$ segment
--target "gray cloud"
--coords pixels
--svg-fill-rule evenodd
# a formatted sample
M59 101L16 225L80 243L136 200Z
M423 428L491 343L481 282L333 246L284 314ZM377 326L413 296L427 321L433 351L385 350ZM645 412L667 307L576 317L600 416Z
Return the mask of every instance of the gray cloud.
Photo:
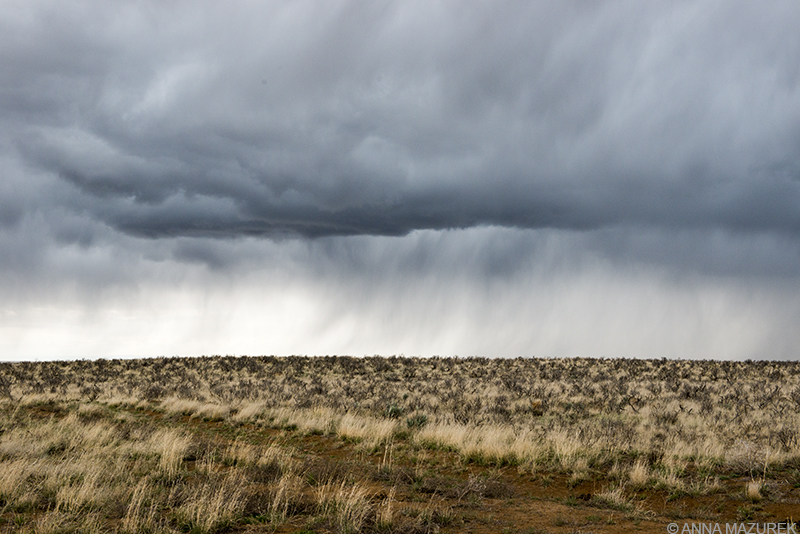
M347 2L236 7L191 3L122 5L87 2L68 7L55 3L31 4L3 17L1 117L8 128L4 145L29 171L55 176L73 192L51 202L130 235L155 238L189 236L224 238L250 236L402 235L417 229L465 228L478 225L585 230L619 226L797 234L800 228L800 78L797 4L784 1L766 11L745 3L659 3L642 6L634 2L482 5L407 3L377 5ZM6 225L22 216L4 209Z
M5 355L46 356L54 345L63 356L210 352L317 352L518 355L590 355L728 357L791 357L797 344L800 237L800 6L788 0L770 4L770 9L744 2L395 2L277 2L248 6L199 1L111 3L88 0L69 3L41 1L6 5L0 12L0 351Z

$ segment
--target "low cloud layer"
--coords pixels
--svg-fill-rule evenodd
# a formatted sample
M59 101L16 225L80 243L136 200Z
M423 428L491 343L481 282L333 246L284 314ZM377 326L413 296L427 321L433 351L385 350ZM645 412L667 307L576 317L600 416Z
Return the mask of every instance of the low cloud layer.
M800 230L800 76L797 28L800 10L794 2L777 3L768 10L745 3L609 3L509 3L504 5L332 2L323 5L296 2L234 7L209 3L79 4L27 3L4 10L2 38L4 146L26 172L56 177L63 189L52 202L130 235L149 237L200 236L223 238L246 236L402 235L417 229L467 228L478 225L585 230L621 225L797 234ZM6 225L20 220L20 210L4 215Z
M350 352L481 352L502 343L474 325L507 323L515 332L496 353L586 354L597 317L607 314L609 338L597 354L638 355L680 331L687 343L673 343L665 355L754 356L772 350L786 358L795 339L783 325L797 316L800 242L800 6L787 0L765 8L744 2L680 2L376 3L345 1L222 5L214 2L10 2L0 12L0 296L10 355L38 353L31 341L44 323L77 324L52 318L76 310L90 331L105 332L93 312L129 309L145 325L162 288L180 288L185 311L221 287L241 300L221 299L222 310L252 309L248 295L271 295L280 301L302 290L304 306L352 310L353 324L381 316L369 334L327 335L336 313L304 324L295 338L320 341L272 343L288 351L326 351L323 341ZM438 310L427 322L393 321L369 288L390 300L401 298L407 283L416 288L399 308L412 316L416 307ZM707 307L696 320L710 329L689 337L677 304L695 292ZM577 334L566 326L579 308L572 283L591 301ZM608 295L592 289L595 283L618 288L616 311L600 310ZM755 333L736 350L719 341L736 329ZM202 319L188 312L184 329L228 323L224 317ZM541 291L552 294L520 309L514 297ZM482 307L482 313L444 311L453 302ZM741 329L740 305L751 313L753 328ZM509 309L518 309L519 322L498 319ZM220 347L236 336L221 326ZM524 328L544 316L548 329ZM662 315L641 312L648 299Z

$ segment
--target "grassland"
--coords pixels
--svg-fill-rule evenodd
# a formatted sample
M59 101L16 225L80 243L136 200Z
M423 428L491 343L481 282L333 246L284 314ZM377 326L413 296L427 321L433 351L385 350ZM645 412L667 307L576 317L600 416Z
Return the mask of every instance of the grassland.
M553 533L663 531L670 522L796 521L800 516L800 364L789 362L699 362L666 360L514 359L295 357L205 357L0 364L0 532L62 533L139 532L371 532L404 533L455 532Z

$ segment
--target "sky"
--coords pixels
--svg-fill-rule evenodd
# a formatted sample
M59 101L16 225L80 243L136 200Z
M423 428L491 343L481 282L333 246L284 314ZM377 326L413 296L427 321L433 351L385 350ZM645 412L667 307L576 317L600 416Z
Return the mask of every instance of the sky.
M7 0L0 7L0 360L259 354L754 359L800 358L800 25L800 3L790 0L762 4L733 0L683 1L309 1L239 2L193 1Z

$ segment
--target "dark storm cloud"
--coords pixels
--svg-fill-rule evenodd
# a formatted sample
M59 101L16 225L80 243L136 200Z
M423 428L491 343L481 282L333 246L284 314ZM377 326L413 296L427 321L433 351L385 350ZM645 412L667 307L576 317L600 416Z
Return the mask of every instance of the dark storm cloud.
M22 3L4 7L0 22L2 152L24 170L7 179L19 183L55 178L61 189L20 207L8 185L0 193L0 225L13 226L34 210L63 210L133 236L222 238L254 236L404 235L413 230L497 226L589 230L608 228L772 233L798 237L800 227L800 8L795 2L772 3L769 9L743 2L608 2L596 3L376 3L354 2L242 4L187 3Z

